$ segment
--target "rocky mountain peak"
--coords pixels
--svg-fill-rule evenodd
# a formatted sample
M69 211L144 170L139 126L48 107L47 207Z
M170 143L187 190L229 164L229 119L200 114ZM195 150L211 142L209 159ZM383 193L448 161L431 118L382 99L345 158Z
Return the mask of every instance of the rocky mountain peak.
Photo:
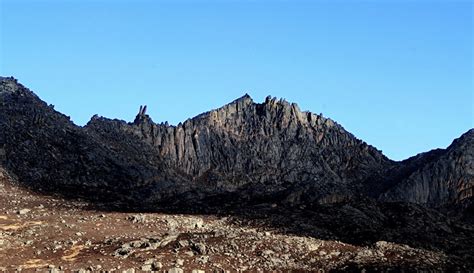
M253 99L251 97L248 93L245 93L243 96L235 100L234 99L234 103L236 103L241 102L245 104L245 103L250 104L248 103L253 103Z
M474 142L474 129L471 129L469 130L458 138L454 140L452 146L458 145L462 145L463 143L470 142Z
M135 121L129 124L105 120L101 123L86 126L90 130L110 140L117 134L128 133L152 146L168 165L189 176L192 181L205 181L229 190L234 190L257 181L264 183L279 184L286 182L290 184L307 182L314 175L327 177L327 181L342 181L356 179L348 174L338 175L333 171L340 168L336 162L340 160L347 160L351 157L370 162L364 166L356 164L347 170L351 172L366 168L368 169L359 173L360 177L368 175L368 170L374 166L383 164L388 160L375 149L364 144L331 120L308 112L302 112L295 103L290 103L283 99L269 97L262 103L255 103L250 96L247 94L222 107L199 115L175 126L154 123L146 113L146 108L141 106ZM270 169L275 170L270 174L266 171ZM332 154L334 149L339 154ZM346 187L341 185L334 188ZM330 191L324 190L325 195Z
M46 106L46 103L41 100L36 94L21 84L16 78L12 77L0 77L0 103L5 103L12 100L18 103L25 105L30 105L30 110L34 110L34 108L41 106ZM8 106L13 108L13 105Z
M0 93L4 94L7 93L12 93L16 92L20 89L19 86L18 80L12 77L0 77Z
M234 118L235 116L240 114L244 114L248 112L248 108L253 106L254 102L252 98L246 93L245 95L219 108L203 114L198 116L197 118L210 116L211 119L223 121Z
M267 194L280 194L280 199L291 203L308 201L326 203L361 194L378 197L382 200L406 200L433 205L450 204L455 200L471 199L471 171L474 129L467 132L459 143L446 151L438 151L403 162L391 161L375 148L358 139L335 122L321 115L301 111L297 104L269 96L261 103L257 103L247 94L222 107L199 115L175 126L155 123L147 113L147 106L141 106L134 121L129 123L96 116L84 127L75 126L67 117L57 112L12 78L0 78L2 121L3 153L9 168L31 184L44 183L87 186L87 181L92 181L89 186L107 189L116 182L127 188L163 185L171 185L184 191L190 187L205 187L200 190L217 193L251 190L253 195ZM427 174L436 169L437 179ZM157 201L164 192L149 198ZM31 94L34 98L17 94Z

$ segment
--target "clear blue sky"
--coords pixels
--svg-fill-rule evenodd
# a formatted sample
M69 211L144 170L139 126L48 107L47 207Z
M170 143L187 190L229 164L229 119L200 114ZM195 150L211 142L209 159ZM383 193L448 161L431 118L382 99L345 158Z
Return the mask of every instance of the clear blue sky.
M83 125L95 114L132 121L141 104L148 104L149 113L156 122L167 121L173 124L229 102L247 92L258 102L270 94L299 104L301 109L323 114L337 121L358 137L382 150L390 158L398 160L438 147L446 147L452 140L473 127L473 5L471 1L230 1L85 1L81 0L45 1L0 0L0 75L15 77L60 111L70 116L78 124Z

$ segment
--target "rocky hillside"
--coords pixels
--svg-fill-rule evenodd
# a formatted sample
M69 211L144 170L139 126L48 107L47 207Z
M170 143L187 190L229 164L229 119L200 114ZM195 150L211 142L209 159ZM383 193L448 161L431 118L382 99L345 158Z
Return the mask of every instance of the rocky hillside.
M220 193L237 191L248 188L266 195L284 191L294 187L299 188L310 184L315 190L310 194L312 199L323 202L354 195L354 189L369 176L379 172L392 163L376 149L357 139L332 120L307 112L301 112L296 104L268 97L263 104L254 103L249 96L245 96L221 108L205 113L174 126L154 123L145 112L146 108L141 109L133 123L94 117L87 125L85 129L91 134L97 135L110 145L126 146L125 139L138 139L153 147L155 154L169 167L184 175L187 181L191 185ZM302 197L294 193L287 200L292 202ZM128 133L128 137L115 137Z
M6 168L19 177L21 182L37 190L60 191L65 194L82 195L92 198L124 200L138 205L160 203L185 199L189 202L200 202L216 195L231 196L240 203L245 200L269 199L291 205L315 202L322 204L368 196L385 201L408 201L437 207L461 203L469 203L472 198L474 165L473 130L469 131L445 150L437 150L400 162L391 161L375 148L358 139L333 120L308 112L302 112L296 104L269 97L262 103L256 103L246 95L221 108L205 113L174 126L165 123L157 124L146 114L146 106L141 108L133 123L94 116L85 127L76 126L64 115L42 101L32 92L12 78L0 78L2 148L0 152Z
M445 150L437 150L419 155L402 162L406 173L397 184L382 194L381 199L389 201L402 201L434 205L456 203L460 204L469 202L473 198L474 184L474 129L473 128L456 140ZM412 170L407 171L408 167Z
M152 180L159 183L164 178L164 172L173 174L171 170L163 170L164 166L148 145L136 138L128 138L126 144L119 147L108 145L99 137L73 124L68 117L54 110L53 106L42 101L33 93L10 78L2 78L0 82L0 104L1 110L0 123L2 135L1 142L4 166L20 178L22 184L40 191L58 192L68 195L76 195L102 199L133 198L129 194L131 189L137 191ZM171 178L161 184L171 183ZM170 177L180 177L174 175Z
M414 247L399 243L379 240L367 245L353 244L282 232L278 229L262 226L262 220L254 219L250 222L239 217L226 217L211 215L184 215L164 213L139 213L108 211L95 208L90 203L34 194L14 184L9 175L0 168L0 244L0 272L77 272L81 273L98 272L192 272L251 271L310 272L336 272L340 271L359 272L363 269L369 272L392 272L398 269L425 271L435 268L440 270L456 268L447 255L439 251ZM439 236L451 236L439 228ZM452 224L442 227L446 229L460 227ZM472 239L459 237L471 243ZM417 225L409 225L411 230ZM435 215L434 219L441 220Z
M146 113L146 107L142 107L133 123L109 119L95 115L84 128L73 124L68 117L56 111L13 78L0 78L0 166L13 177L18 184L37 192L58 195L62 198L86 200L101 210L134 210L152 212L163 211L226 216L230 215L242 226L251 225L264 226L283 234L312 237L327 240L337 240L356 245L371 245L379 241L388 241L436 252L443 257L443 267L473 268L474 254L474 227L468 222L473 220L474 150L474 130L470 130L446 149L433 150L400 162L391 161L375 148L358 139L334 121L323 116L301 111L297 105L269 97L262 103L256 103L247 95L220 108L205 113L174 126L164 123L155 123Z

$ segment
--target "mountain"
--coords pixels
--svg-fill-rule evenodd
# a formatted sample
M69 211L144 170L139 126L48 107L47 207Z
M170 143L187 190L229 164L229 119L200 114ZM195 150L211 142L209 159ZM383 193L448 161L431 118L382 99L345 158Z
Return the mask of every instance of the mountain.
M133 123L96 116L84 127L75 126L67 116L57 112L12 78L1 78L2 136L7 165L26 185L47 190L62 188L86 193L90 191L114 198L129 198L136 192L140 202L158 202L185 192L196 197L241 191L243 197L271 198L273 194L277 199L290 204L309 202L329 203L361 195L378 198L383 201L406 201L437 207L465 202L472 200L473 178L473 130L469 131L445 150L435 150L398 163L388 159L380 151L355 137L334 121L321 115L301 111L296 104L269 97L262 103L256 103L246 95L218 109L205 113L174 126L165 123L157 124L146 114L146 106L141 109ZM144 190L153 194L143 195Z
M243 191L252 191L254 195L265 196L311 185L315 190L306 197L321 201L353 195L361 182L374 173L379 172L391 162L374 148L357 139L332 120L307 112L301 112L296 104L291 104L283 100L278 101L269 97L261 104L255 103L246 95L223 107L200 115L175 126L154 123L144 111L140 112L133 123L129 123L94 117L85 128L89 134L98 136L111 146L127 146L128 139L137 139L148 145L167 167L183 175L182 179L195 190L202 189L216 193ZM285 200L289 202L294 202L303 197L292 192ZM126 137L115 138L125 133Z
M472 202L474 186L474 129L471 129L453 142L446 150L436 150L413 157L403 162L403 174L395 185L381 195L381 199L385 201L401 201L425 204L433 206L437 206L441 204L458 204L464 206Z
M175 126L164 123L155 123L146 113L146 107L141 107L133 123L109 119L95 115L84 128L73 124L68 117L56 111L15 79L1 77L0 82L0 165L18 179L18 183L35 191L88 200L97 203L105 203L107 208L147 211L175 211L199 213L233 214L248 220L265 217L267 223L290 232L365 244L382 239L410 244L419 247L449 251L452 264L463 264L466 257L472 258L474 230L468 222L473 220L474 150L474 129L469 130L446 149L433 150L399 162L388 159L378 150L352 135L336 122L321 115L301 111L296 104L269 97L262 103L256 103L246 95L220 108L199 115Z

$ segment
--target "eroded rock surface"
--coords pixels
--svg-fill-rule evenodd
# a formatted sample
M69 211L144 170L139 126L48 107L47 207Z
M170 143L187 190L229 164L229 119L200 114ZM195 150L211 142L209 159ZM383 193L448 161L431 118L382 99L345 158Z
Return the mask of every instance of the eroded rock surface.
M416 165L417 167L392 188L382 194L381 199L392 201L405 201L432 205L437 207L441 204L452 204L456 203L461 204L472 202L474 190L474 130L472 129L456 140L445 150L438 150L416 156L405 161L404 164L409 167Z

